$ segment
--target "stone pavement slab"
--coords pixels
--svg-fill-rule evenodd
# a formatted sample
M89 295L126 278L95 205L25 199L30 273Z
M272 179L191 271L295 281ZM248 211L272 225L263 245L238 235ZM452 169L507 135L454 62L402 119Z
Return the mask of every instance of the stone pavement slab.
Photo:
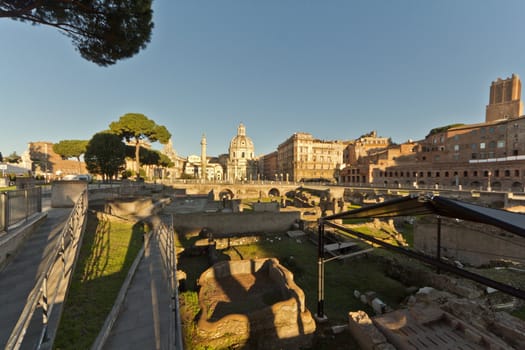
M43 269L43 263L49 255L56 243L60 233L68 217L71 212L71 208L53 208L45 207L47 213L47 217L42 223L31 235L16 255L0 273L0 304L2 307L2 317L0 317L0 347L4 348L25 304L28 296ZM28 343L33 342L27 338ZM34 315L38 315L38 311Z
M105 345L103 349L167 349L167 342L169 338L170 316L170 298L167 280L164 270L158 240L153 234L144 249L144 256L139 265L129 288L121 310Z

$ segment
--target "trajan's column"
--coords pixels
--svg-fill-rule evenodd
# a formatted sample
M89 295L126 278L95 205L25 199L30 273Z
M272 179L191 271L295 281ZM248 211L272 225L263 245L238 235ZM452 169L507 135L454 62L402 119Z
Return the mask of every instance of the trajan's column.
M206 172L207 166L206 146L206 138L205 134L203 134L201 140L201 179L206 179L207 175L207 170Z

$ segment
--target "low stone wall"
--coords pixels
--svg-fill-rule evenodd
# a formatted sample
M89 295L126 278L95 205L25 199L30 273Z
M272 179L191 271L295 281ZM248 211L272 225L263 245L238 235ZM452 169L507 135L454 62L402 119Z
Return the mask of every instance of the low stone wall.
M19 228L14 229L8 233L0 234L0 271L4 268L9 261L9 259L15 255L18 250L22 248L24 243L31 235L34 231L47 217L47 213L37 213Z
M85 181L56 181L52 183L51 198L51 206L54 208L72 208L75 204L83 191L87 189L88 183Z
M251 212L229 213L199 213L177 214L173 215L175 231L184 234L188 232L199 232L202 228L206 228L213 233L214 237L217 235L222 235L242 233L283 232L289 230L300 218L300 212L282 212L278 213L270 212Z
M150 197L125 197L123 198L117 198L104 201L103 213L124 218L134 217L132 218L142 219L158 213L162 208L170 202L170 198L157 199Z
M197 329L199 338L208 346L215 348L242 347L259 350L287 348L292 350L311 345L311 341L316 326L311 314L306 308L304 293L293 281L293 274L279 263L277 259L256 259L252 260L224 261L216 264L204 272L199 279L199 283L202 287L198 297L202 310ZM211 305L219 305L208 299L208 289L221 280L222 288L227 290L232 276L238 276L261 273L267 274L276 291L280 293L279 301L275 303L254 311L245 313L230 313L216 321L209 320L214 311L210 309ZM235 300L234 293L230 292L230 303L238 303L244 300ZM251 289L246 292L250 293Z
M256 203L252 203L253 210L256 212L279 212L279 203L277 202L254 202Z

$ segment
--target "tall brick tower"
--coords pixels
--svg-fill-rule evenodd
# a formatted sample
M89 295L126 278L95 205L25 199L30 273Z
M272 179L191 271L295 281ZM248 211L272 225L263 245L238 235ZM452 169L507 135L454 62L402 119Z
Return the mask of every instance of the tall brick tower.
M486 108L486 122L488 122L500 119L510 119L520 117L523 113L523 104L521 100L521 82L519 76L513 73L512 77L503 80L499 78L491 83L490 92L489 103Z

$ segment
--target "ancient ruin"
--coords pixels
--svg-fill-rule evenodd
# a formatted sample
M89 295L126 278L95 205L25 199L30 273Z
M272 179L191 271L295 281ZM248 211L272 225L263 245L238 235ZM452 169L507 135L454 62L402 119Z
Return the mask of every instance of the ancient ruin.
M316 327L310 311L306 308L304 293L293 281L293 274L279 263L276 258L233 261L223 261L214 265L203 273L199 279L200 290L199 301L202 310L197 326L197 333L203 344L217 348L239 347L253 349L296 349L310 345Z

